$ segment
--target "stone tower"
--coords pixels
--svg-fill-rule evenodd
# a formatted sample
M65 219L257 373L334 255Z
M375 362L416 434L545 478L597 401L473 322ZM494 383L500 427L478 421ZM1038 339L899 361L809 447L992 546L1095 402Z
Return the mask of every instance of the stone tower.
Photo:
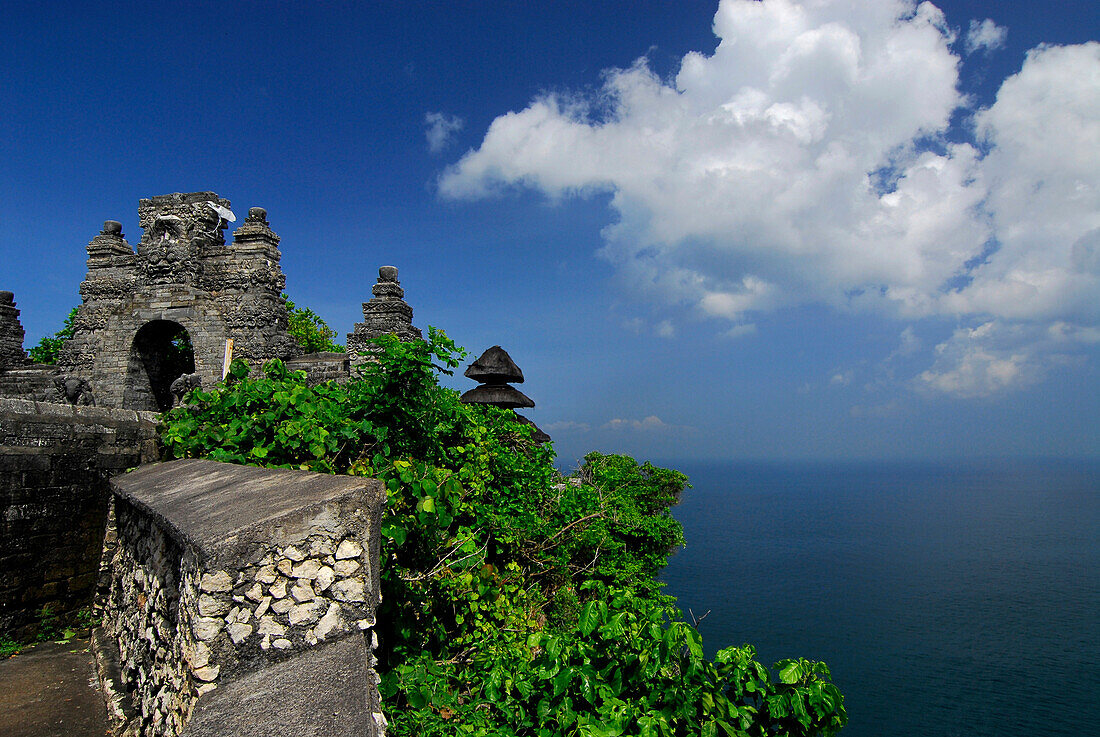
M270 229L264 209L253 207L228 244L222 232L234 218L229 202L212 192L163 194L139 201L138 214L143 233L135 251L123 237L120 223L109 220L88 245L87 276L79 288L83 301L74 320L74 337L63 346L58 362L62 372L89 380L99 405L144 410L164 410L171 406L170 383L182 374L197 373L204 387L220 381L227 340L233 339L233 356L255 364L273 358L291 358L299 352L296 343L287 334L287 311L281 295L286 280L279 266L278 236Z
M20 311L16 309L13 292L7 291L0 291L0 370L22 367L26 363L27 357L23 349L24 331L19 320Z
M353 367L361 364L366 358L360 354L370 349L367 340L392 333L404 342L422 338L422 332L412 324L413 309L403 300L404 292L398 280L398 269L393 266L382 266L379 270L378 282L372 288L373 298L362 305L364 318L363 322L355 324L353 333L347 334L347 353Z

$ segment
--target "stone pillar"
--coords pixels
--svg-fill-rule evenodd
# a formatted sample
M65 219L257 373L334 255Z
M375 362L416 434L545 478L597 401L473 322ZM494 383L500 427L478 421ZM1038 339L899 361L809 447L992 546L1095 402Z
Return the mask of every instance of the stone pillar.
M20 312L15 306L13 293L9 291L0 291L0 371L21 366L26 363L27 357L23 349L24 331L19 319Z
M388 334L396 334L399 339L406 342L423 338L421 331L412 324L413 309L403 300L404 292L398 280L398 269L393 266L382 266L379 270L378 280L372 289L373 297L369 302L363 303L364 321L356 324L353 332L347 335L347 352L353 368L363 363L366 359L360 353L369 350L368 340Z

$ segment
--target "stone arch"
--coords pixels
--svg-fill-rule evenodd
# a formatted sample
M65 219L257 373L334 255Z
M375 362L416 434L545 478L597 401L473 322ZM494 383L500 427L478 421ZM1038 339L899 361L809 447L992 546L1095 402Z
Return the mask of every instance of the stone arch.
M170 385L186 366L164 364L171 338L184 328L193 345L193 365L189 368L208 389L219 380L228 340L233 340L233 354L256 368L271 358L289 359L301 352L287 332L287 312L281 295L285 282L279 263L278 236L270 229L264 208L253 207L228 243L221 232L236 218L227 201L211 191L157 196L139 201L138 214L143 233L136 249L125 240L118 221L106 221L101 233L88 244L88 273L80 289L83 301L74 320L74 336L60 349L59 366L65 374L84 378L91 384L97 405L156 411L171 407Z
M170 389L171 383L181 375L195 373L195 357L190 334L181 324L170 320L156 319L146 323L136 331L131 342L123 398L123 408L138 410L166 411L172 407L173 397Z

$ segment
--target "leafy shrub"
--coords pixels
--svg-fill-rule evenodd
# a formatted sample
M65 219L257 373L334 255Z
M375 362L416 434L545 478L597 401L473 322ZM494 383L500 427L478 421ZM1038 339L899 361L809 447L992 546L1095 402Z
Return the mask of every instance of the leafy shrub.
M283 293L288 315L288 334L297 341L305 353L324 352L336 352L343 351L344 347L334 342L337 334L321 317L308 308L300 308Z
M307 385L304 376L273 360L258 378L241 362L233 362L228 382L209 391L195 390L166 418L161 432L169 457L208 457L216 460L375 477L385 482L388 500L382 524L382 602L378 615L381 690L393 735L831 735L846 722L842 699L823 664L804 660L779 662L779 680L774 683L749 646L720 651L712 662L704 658L699 633L685 623L653 577L684 538L670 511L688 482L685 475L618 455L589 454L579 472L565 479L554 470L552 446L534 443L530 429L509 410L460 403L457 392L438 386L437 371L451 372L465 355L444 333L430 328L428 341L399 342L394 335L379 338L361 376L342 384Z
M66 340L72 338L74 331L74 322L78 308L74 307L65 318L62 328L52 336L44 337L33 347L28 352L29 358L36 363L53 365L57 363L61 347Z

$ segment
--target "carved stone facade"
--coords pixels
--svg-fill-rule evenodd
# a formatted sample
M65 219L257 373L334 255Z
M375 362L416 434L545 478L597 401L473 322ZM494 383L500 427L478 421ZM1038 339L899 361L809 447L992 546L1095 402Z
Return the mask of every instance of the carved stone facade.
M74 320L74 337L63 346L59 359L60 373L88 380L98 405L143 410L164 410L172 407L171 383L184 374L196 373L205 387L220 381L227 340L233 339L233 356L257 365L272 358L290 359L301 351L287 333L287 309L281 295L286 280L279 265L278 237L270 228L263 208L252 208L229 244L222 233L234 216L228 201L211 192L165 194L140 200L138 209L143 235L135 250L123 237L120 223L109 220L88 245L87 276L79 289L83 300Z

